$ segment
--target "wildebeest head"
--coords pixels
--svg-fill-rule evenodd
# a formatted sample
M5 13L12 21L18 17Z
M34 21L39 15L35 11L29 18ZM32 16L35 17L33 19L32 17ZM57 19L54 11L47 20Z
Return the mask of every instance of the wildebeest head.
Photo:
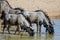
M49 34L54 34L54 28L52 24L50 26L49 24L48 30Z
M26 30L26 33L27 31L30 36L34 36L34 30L32 28L25 26L27 25L23 25L22 24L21 29Z
M34 30L32 28L28 27L27 28L27 32L28 32L30 36L34 36Z
M54 29L53 24L49 23L49 25L47 24L46 23L44 19L43 24L46 29L46 33L48 31L49 34L54 34Z

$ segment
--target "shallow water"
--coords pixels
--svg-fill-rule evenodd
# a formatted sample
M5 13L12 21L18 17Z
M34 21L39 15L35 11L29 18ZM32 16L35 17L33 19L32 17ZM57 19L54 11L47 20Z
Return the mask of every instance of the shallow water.
M0 34L0 40L60 40L60 19L56 19L58 20L54 20L55 26L54 24L54 28L55 32L54 35L50 35L45 33L45 28L43 27L42 26L41 33L42 34L36 33L33 37L29 36L27 35L29 34L23 33L23 35L19 35L7 34ZM44 30L43 31L43 29L44 29Z

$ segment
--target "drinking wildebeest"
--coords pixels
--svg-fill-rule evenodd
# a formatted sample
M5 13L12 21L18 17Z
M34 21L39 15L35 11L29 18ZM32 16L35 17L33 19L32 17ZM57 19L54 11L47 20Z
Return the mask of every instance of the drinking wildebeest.
M15 34L18 30L19 31L20 26L22 30L23 29L26 30L29 34L31 36L35 35L34 34L34 32L32 28L30 28L30 24L29 23L22 14L8 14L3 11L3 13L1 17L4 21L3 25L4 23L3 32L4 34L4 31L7 25L8 25L8 29L7 27L8 33L10 33L9 29L11 25L16 25L17 27L16 32L15 30Z
M48 31L49 34L53 33L52 34L54 33L54 28L52 23L49 17L43 10L41 10L31 11L33 12L22 10L22 13L26 19L31 23L29 24L36 23L37 24L37 30L40 31L41 31L41 25L43 24L46 29L46 33ZM15 8L16 11L16 9L19 10L19 8ZM39 24L40 26L39 28L38 26Z
M43 10L36 10L35 12L41 12L41 14L43 14L42 17L43 18L43 23L41 25L43 24L45 28L46 27L46 33L48 31L49 34L53 34L54 33L54 26L53 26L53 23L49 17ZM43 15L45 15L43 16ZM45 18L44 17L45 16Z
M18 24L21 24L21 29L27 30L26 31L30 34L32 35L30 36L34 35L33 27L32 29L30 25L30 24L25 18L22 14L19 14L18 19Z

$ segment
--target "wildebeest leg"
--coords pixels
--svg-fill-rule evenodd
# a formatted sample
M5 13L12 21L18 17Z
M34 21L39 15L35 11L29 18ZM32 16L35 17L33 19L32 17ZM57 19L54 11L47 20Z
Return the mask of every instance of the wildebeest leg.
M39 33L41 33L41 24L39 27Z
M39 23L39 33L41 33L41 27L42 23L40 21Z
M21 29L20 25L16 25L18 26L18 34L20 34Z
M17 28L14 34L16 34L17 30L20 34L19 29L19 25L17 25Z
M45 31L47 34L48 30L48 26L44 28L46 28L46 31Z
M37 24L37 32L40 33L41 31L41 26L40 28L39 24Z
M6 24L4 24L3 30L3 34L6 27Z
M37 31L38 33L41 32L40 29L38 22L37 24Z
M37 26L37 33L38 31L38 24L36 22Z
M9 35L10 33L9 29L11 25L9 23L7 28Z
M7 27L6 24L7 24L5 20L3 20L3 25L4 23L3 30L3 34L6 27Z

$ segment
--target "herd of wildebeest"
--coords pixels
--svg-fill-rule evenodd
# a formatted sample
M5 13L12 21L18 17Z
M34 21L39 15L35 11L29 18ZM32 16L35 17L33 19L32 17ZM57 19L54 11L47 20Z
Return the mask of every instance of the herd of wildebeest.
M2 20L3 20L2 24L0 25L4 25L3 28L3 34L6 27L9 34L11 32L9 30L11 26L15 25L15 27L17 27L15 31L15 35L17 31L20 33L20 29L25 30L23 31L29 32L27 33L31 36L34 36L34 29L32 25L34 22L37 26L37 33L39 30L39 34L41 32L41 28L42 24L46 29L45 31L47 32L45 33L54 34L54 29L53 24L51 20L47 14L46 15L46 11L45 13L44 11L40 9L40 10L31 11L27 11L21 8L12 8L9 4L7 0L0 0L1 8L0 6L1 11L1 15L2 14L0 18ZM7 27L7 25L8 25L8 26ZM39 26L38 27L38 25L39 25Z

